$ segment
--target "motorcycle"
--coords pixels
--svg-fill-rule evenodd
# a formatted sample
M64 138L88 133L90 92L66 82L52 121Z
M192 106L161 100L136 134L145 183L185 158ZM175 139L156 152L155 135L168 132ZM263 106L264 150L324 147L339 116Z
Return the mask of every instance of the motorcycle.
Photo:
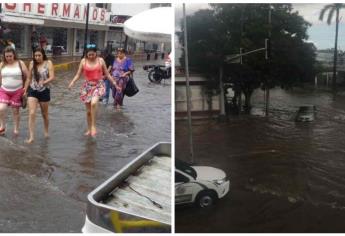
M160 83L162 79L170 79L171 77L171 68L170 66L156 65L146 65L142 68L146 71L148 71L148 78L151 82L156 83Z

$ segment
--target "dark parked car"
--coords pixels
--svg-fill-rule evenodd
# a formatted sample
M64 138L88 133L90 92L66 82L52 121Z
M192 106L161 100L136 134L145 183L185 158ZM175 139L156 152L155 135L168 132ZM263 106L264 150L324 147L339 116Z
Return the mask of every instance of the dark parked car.
M300 122L310 122L315 120L316 112L316 107L313 105L308 105L304 106L300 106L296 114L295 121Z

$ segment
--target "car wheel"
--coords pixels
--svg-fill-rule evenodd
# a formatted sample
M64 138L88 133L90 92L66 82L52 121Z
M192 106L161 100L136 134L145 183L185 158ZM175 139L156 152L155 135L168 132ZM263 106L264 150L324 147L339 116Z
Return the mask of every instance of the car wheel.
M214 192L208 191L204 191L200 193L199 193L197 197L195 202L198 207L205 208L212 206L216 202L217 198L216 194Z

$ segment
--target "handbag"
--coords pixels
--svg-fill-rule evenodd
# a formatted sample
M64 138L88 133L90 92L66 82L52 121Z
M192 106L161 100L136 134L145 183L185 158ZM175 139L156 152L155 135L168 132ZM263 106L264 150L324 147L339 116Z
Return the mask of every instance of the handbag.
M131 97L138 93L139 91L138 87L136 85L132 76L130 76L125 89L124 92L124 93L126 96Z
M22 95L21 100L21 106L24 110L27 106L27 95Z
M21 100L21 105L22 103L21 107L24 109L26 108L27 104L27 97L26 95L22 95ZM20 61L18 61L19 63L19 67L21 71L22 75L23 87L25 87L26 77L24 73L23 74L22 66Z

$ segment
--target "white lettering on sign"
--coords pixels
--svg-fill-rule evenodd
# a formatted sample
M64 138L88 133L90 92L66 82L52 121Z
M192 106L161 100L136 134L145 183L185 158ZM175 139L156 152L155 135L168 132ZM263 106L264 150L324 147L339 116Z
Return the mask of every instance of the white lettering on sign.
M76 22L85 21L87 12L87 6L82 4L62 3L52 3L48 4L36 3L4 3L3 6L3 13L12 13L21 15L19 16L24 16L54 20L55 19L57 20L62 19ZM89 21L96 23L106 23L106 17L107 13L106 9L93 7L89 7Z

